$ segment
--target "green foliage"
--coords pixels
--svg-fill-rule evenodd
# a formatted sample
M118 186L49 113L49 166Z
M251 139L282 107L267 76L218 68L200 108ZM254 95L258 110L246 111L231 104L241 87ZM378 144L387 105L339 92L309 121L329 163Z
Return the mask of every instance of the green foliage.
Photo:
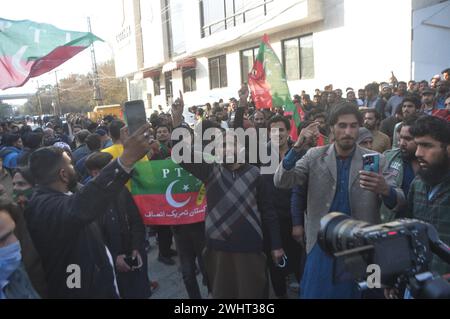
M92 111L97 104L94 100L93 76L92 72L87 74L73 74L59 81L59 92L61 111L62 114L69 113L84 113ZM99 82L103 100L102 105L117 104L123 104L127 99L127 94L126 81L122 79L117 79L115 75L114 61L110 60L98 66ZM51 105L57 105L57 90L55 86L48 85L40 88L39 93L43 114L54 114L54 107ZM39 114L39 102L37 94L26 102L21 111L22 114Z

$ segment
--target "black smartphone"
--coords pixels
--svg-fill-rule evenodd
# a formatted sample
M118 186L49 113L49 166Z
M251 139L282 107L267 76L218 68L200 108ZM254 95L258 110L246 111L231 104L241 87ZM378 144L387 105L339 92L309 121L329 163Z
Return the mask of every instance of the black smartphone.
M147 123L146 118L145 106L143 100L137 100L125 102L124 107L124 114L130 135L136 131L142 126Z

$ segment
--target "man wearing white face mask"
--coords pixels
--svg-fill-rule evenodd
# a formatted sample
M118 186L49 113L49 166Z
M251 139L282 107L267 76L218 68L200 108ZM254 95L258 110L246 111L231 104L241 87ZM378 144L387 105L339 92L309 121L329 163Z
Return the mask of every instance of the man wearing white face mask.
M9 203L2 201L0 203L0 299L36 299L40 298L33 287L23 265L22 260L21 247L19 242L14 233L16 226L15 222L8 209Z

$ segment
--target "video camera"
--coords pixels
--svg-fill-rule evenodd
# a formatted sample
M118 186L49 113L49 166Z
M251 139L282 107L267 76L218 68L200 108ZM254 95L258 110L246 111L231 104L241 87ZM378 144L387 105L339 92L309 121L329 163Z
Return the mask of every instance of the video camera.
M408 286L414 298L450 298L450 284L442 278L429 272L429 266L434 254L450 265L450 248L440 240L436 229L431 225L421 221L412 219L401 219L378 225L371 225L365 222L355 220L345 214L333 212L325 216L321 219L318 237L318 243L323 250L334 257L333 277L335 282L356 280L362 290L367 289L367 270L369 265L379 265L382 287L393 287L402 290Z

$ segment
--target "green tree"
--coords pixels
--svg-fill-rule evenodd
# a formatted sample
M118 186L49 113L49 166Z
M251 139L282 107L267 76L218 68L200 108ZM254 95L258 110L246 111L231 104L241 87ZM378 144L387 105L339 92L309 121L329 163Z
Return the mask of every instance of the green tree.
M74 112L75 113L84 113L92 111L97 104L94 100L93 76L92 72L87 74L72 74L65 78L59 80L59 96L61 112L62 114ZM126 80L116 78L114 60L110 60L98 65L99 83L103 98L102 105L117 104L123 104L127 99ZM57 104L57 98L58 94L56 88L50 85L41 88L38 93L41 99L42 111L45 115L47 113L54 114L53 104ZM28 100L22 109L22 114L39 114L39 102L36 94Z
M127 89L125 80L116 78L115 68L114 64L114 60L110 60L106 62L99 65L98 70L100 86L102 91L103 99L103 105L118 104L122 104L127 101Z
M42 114L54 114L54 109L53 105L56 103L56 89L51 85L47 85L39 88L35 95L28 99L28 100L21 109L21 113L24 115L36 115L40 114L40 107L42 107ZM40 98L40 103L38 102Z
M7 118L13 116L14 112L12 106L6 103L4 103L0 101L0 118Z

